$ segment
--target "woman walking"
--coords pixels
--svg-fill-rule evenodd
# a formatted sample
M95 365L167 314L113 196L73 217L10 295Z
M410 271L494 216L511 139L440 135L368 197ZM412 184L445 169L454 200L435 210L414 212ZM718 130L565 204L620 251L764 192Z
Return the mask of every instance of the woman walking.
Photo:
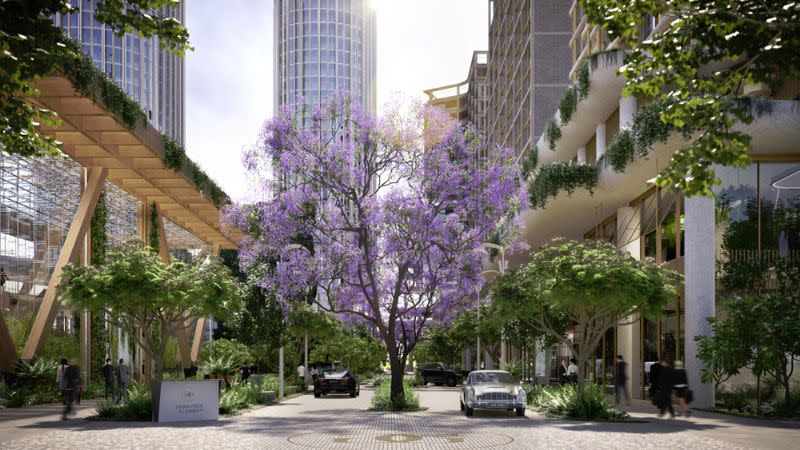
M675 361L674 364L673 377L675 397L676 397L678 404L678 415L690 416L691 412L688 406L690 392L688 384L688 379L686 371L683 366L681 361Z

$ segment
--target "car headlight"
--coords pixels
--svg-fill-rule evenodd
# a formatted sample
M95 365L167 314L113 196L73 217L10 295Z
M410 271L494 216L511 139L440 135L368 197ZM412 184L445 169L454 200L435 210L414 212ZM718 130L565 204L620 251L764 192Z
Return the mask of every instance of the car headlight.
M474 401L475 399L474 391L471 389L467 389L466 394L467 400L470 401Z
M526 403L527 399L525 390L520 388L517 393L517 400L522 402L525 403Z

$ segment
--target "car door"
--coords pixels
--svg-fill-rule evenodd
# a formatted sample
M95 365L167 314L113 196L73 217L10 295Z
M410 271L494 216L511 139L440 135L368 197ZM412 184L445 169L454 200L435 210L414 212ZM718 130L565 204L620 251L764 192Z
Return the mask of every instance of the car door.
M435 382L440 383L445 383L446 379L444 367L442 363L436 363L434 366L434 376Z

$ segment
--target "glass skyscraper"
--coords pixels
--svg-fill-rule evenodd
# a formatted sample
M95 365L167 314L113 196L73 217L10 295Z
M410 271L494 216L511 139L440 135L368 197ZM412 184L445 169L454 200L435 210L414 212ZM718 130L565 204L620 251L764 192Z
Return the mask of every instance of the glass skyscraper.
M73 2L74 12L69 14L56 14L53 18L54 24L62 28L65 34L82 45L85 53L91 57L98 68L111 78L142 106L147 115L152 126L183 145L185 140L185 60L160 48L158 44L158 37L142 38L130 32L121 37L115 36L110 28L95 20L94 16L97 0L81 0ZM172 17L184 24L186 0L172 6L162 8L155 13L165 17Z
M291 103L300 95L313 104L339 91L349 94L371 112L376 111L376 23L375 10L370 0L274 0L274 55L275 59L274 98L276 111L282 105Z

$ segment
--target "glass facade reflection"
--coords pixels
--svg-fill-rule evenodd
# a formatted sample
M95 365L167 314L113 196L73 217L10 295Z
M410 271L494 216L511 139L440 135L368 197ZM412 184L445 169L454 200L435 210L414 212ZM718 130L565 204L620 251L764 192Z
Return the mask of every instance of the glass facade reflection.
M73 3L74 12L67 14L56 14L53 18L54 24L62 28L65 34L82 45L85 53L91 57L97 67L124 89L126 93L139 103L147 114L153 127L182 144L185 140L184 117L184 105L185 67L183 58L169 53L159 47L157 37L145 38L129 33L121 37L115 36L110 28L95 20L94 16L97 0L81 0ZM187 0L183 0L173 6L162 8L152 13L165 17L172 17L183 23L185 16L185 4Z
M376 112L376 62L375 41L376 25L375 12L369 0L275 0L275 105L277 110L279 106L292 103L299 95L312 103L317 103L338 92L348 93L370 111Z

